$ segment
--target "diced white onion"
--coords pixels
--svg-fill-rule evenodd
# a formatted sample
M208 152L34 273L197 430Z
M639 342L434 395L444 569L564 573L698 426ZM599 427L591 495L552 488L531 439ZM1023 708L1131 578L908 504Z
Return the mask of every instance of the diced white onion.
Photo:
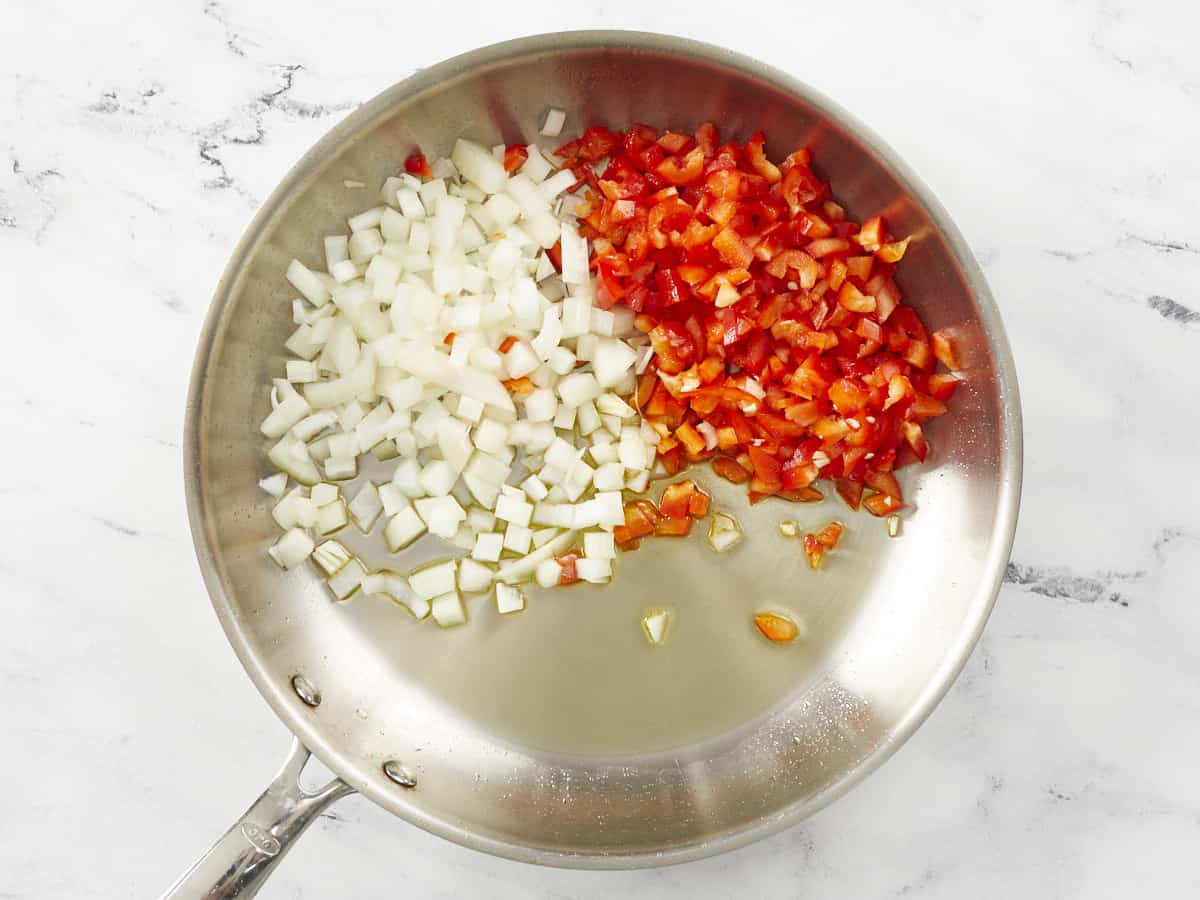
M424 522L411 506L402 510L389 520L384 532L384 537L390 551L396 552L406 547L427 530Z
M348 522L348 516L346 506L343 500L339 499L318 509L315 525L316 529L320 534L325 535L334 533L345 527Z
M580 579L592 583L605 583L610 580L612 574L611 561L606 558L580 558L575 561L576 572Z
M328 303L331 297L329 290L317 275L302 264L299 260L293 259L287 268L286 277L289 282L304 298L314 305L319 307Z
M348 599L361 588L362 579L368 575L360 560L352 556L349 561L337 572L328 578L327 583L328 588L337 600L344 601Z
M511 584L527 580L542 561L560 555L568 549L578 533L570 530L534 550L525 557L503 564L497 571L495 576L498 581Z
M470 552L469 560L436 564L413 574L411 584L393 572L369 573L338 541L324 540L314 555L339 600L361 590L394 600L447 626L466 619L460 592L481 593L496 580L499 611L524 609L524 596L509 585L534 579L547 587L558 583L562 567L554 560L583 533L584 557L576 561L580 579L597 583L609 580L616 549L611 530L625 521L621 493L626 487L647 486L659 435L639 428L638 413L620 395L633 393L646 339L633 328L634 313L622 306L606 311L593 305L588 243L570 216L578 198L558 199L576 180L531 145L521 171L509 177L502 164L503 152L460 138L449 159L431 160L432 178L397 175L384 181L378 205L348 218L351 233L324 237L324 273L292 260L286 277L300 295L290 310L297 327L285 344L295 356L272 386L271 407L260 428L274 443L267 456L279 471L261 483L278 501L271 513L288 536L307 528L330 534L351 521L365 533L383 516L382 533L389 550L400 552L427 531ZM380 461L398 459L389 483L364 482L343 501L338 483L359 475L358 456L369 451ZM543 250L561 241L561 279ZM544 124L556 134L566 115L551 109ZM296 544L295 535L271 549L274 558ZM529 379L530 391L503 380ZM284 494L290 477L302 486Z
M669 624L670 614L663 610L651 610L642 617L642 623L644 631L650 644L654 646L661 645L665 639Z
M349 512L359 530L368 533L382 512L382 502L378 488L372 482L367 481L348 505Z
M352 554L338 541L334 539L329 539L317 546L313 552L312 559L327 576L335 575L352 558Z
M616 558L614 538L612 534L607 532L585 532L584 537L584 555L590 559L612 560Z
M450 560L445 562L433 564L413 572L408 577L408 582L410 587L417 596L430 599L455 590L457 579L457 561Z
M476 143L460 138L456 143L450 158L464 178L473 183L486 194L495 194L504 186L507 176L502 163L494 158L488 150Z
M731 517L722 513L714 513L709 527L708 540L711 547L718 553L725 552L743 539L743 533L737 522Z
M552 137L559 137L566 120L566 115L564 111L560 109L551 107L547 112L540 131L543 136Z
M280 472L262 479L258 483L260 488L273 497L277 498L281 497L286 487L288 476L284 472Z
M284 569L291 569L307 559L314 549L314 542L303 529L294 527L285 532L268 551L273 560Z
M414 500L414 507L432 534L448 539L452 538L456 533L460 524L465 521L466 513L454 496L435 496Z
M546 559L538 564L535 571L535 580L538 585L544 588L552 587L558 584L561 576L561 567L555 559Z
M431 599L430 608L433 619L443 628L460 625L466 622L466 612L460 595L455 591L451 591Z
M319 508L327 505L336 501L340 498L341 491L338 485L324 482L311 486L309 493L309 497L315 506Z
M486 590L492 585L493 573L491 568L470 558L459 561L459 588L465 593L478 593Z
M495 592L498 613L507 614L523 610L525 606L526 600L524 593L518 588L502 583L496 583Z

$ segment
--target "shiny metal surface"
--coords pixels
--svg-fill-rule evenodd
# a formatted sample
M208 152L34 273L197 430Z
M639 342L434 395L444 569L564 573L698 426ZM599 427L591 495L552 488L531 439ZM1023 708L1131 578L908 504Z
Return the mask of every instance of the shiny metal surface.
M943 208L894 154L845 112L787 75L721 49L665 36L599 31L540 36L485 48L422 71L353 112L298 163L256 216L221 278L199 346L189 399L185 453L189 510L198 556L217 613L244 667L278 715L330 770L377 803L422 828L478 850L545 865L608 868L669 864L731 849L797 822L841 794L886 759L923 720L957 675L985 623L1003 575L1016 522L1021 470L1020 412L1014 370L999 315L976 263ZM750 510L743 490L699 472L696 477L747 530L747 540L723 557L710 553L701 527L689 538L621 557L613 585L531 595L526 613L501 619L487 603L471 607L468 626L442 631L372 598L335 604L312 570L281 573L264 554L276 531L256 480L268 471L257 424L265 414L268 380L281 372L293 293L281 275L292 256L317 264L322 234L344 230L345 216L373 202L374 189L415 146L444 155L459 134L490 143L533 140L547 105L570 111L564 136L588 124L644 122L685 131L710 118L734 137L765 129L773 156L806 143L843 204L857 217L883 212L897 234L920 233L899 274L902 287L930 326L955 329L967 377L947 416L929 429L934 452L926 465L903 470L904 487L916 506L898 539L887 539L883 521L848 511L837 499L801 507L770 500ZM808 572L798 545L777 534L782 518L818 526L834 516L848 523L848 534L833 563L819 573ZM772 647L755 634L750 614L763 607L784 607L806 623L809 637L797 646ZM670 641L649 649L638 626L641 612L654 605L675 611ZM383 772L389 760L414 775L417 787L403 789ZM300 674L323 699L311 708L292 689ZM353 544L370 566L387 560L378 543ZM437 554L426 547L390 563L401 568ZM344 189L344 178L365 181L372 193Z
M300 775L311 754L294 738L289 754L278 773L260 797L216 843L161 896L159 900L230 900L254 897L297 839L332 802L354 791L336 778L316 791L307 791L300 786Z

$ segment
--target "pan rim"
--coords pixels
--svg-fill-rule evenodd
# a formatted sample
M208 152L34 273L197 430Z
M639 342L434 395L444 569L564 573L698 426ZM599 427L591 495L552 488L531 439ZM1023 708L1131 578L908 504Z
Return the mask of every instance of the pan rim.
M275 714L327 767L378 805L424 830L471 849L522 862L581 869L630 869L682 863L729 851L770 836L814 814L845 793L886 762L929 716L959 675L984 629L999 592L1015 536L1022 482L1023 438L1019 392L1014 362L999 311L979 265L951 217L918 175L874 132L832 100L791 75L739 53L704 42L648 32L617 30L585 30L539 34L490 45L449 58L389 87L342 119L295 163L257 211L236 244L218 282L199 337L188 388L183 447L185 489L189 522L200 570L216 615L239 661ZM995 360L1002 415L1000 485L988 554L970 612L959 634L947 647L941 663L916 700L892 728L889 737L828 788L753 823L704 840L684 842L665 848L611 854L549 850L481 835L398 801L395 794L343 773L340 756L314 721L298 710L289 692L272 678L250 644L218 570L209 527L201 463L203 438L200 425L207 373L221 323L263 228L318 164L351 135L366 130L395 105L472 70L538 54L608 48L672 54L718 65L766 82L813 105L868 147L926 210L946 242L973 295Z

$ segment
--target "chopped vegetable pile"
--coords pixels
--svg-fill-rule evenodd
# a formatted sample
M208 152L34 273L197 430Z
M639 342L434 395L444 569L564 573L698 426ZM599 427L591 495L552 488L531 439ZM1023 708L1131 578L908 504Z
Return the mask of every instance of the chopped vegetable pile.
M326 272L314 271L293 260L286 277L304 297L294 302L295 331L286 345L297 357L272 387L272 411L262 425L262 434L278 442L267 453L273 464L301 485L286 493L286 477L264 486L281 495L274 517L287 532L272 553L287 568L315 551L305 527L330 536L350 522L366 533L381 519L387 549L399 553L427 532L470 551L469 559L440 563L408 576L408 586L442 625L463 620L460 593L494 589L499 612L517 611L525 604L508 586L535 579L541 585L608 581L615 553L613 531L626 525L621 491L647 489L657 437L623 398L634 395L636 360L648 341L632 328L633 312L595 308L588 268L589 250L570 216L560 213L558 197L576 181L531 147L489 149L459 139L450 158L430 163L421 155L408 158L403 175L386 180L381 205L350 218L351 235L325 238ZM365 482L347 503L337 482L355 478L367 452L382 460L398 459L387 483ZM360 585L403 601L408 592L396 581L369 580L364 568ZM328 573L345 583L340 565Z
M293 260L285 276L298 293L284 377L273 380L270 412L261 426L276 473L261 480L283 534L269 553L285 569L312 558L339 601L361 592L386 597L445 627L467 621L466 596L491 592L502 615L525 609L524 582L547 587L610 581L617 550L635 550L645 537L689 535L693 521L710 515L710 497L690 479L667 484L657 504L645 496L653 479L706 460L723 479L748 486L751 504L770 496L801 502L821 500L816 481L830 479L848 504L888 518L888 534L897 535L904 501L894 470L928 454L922 424L944 413L958 379L934 368L959 368L950 335L927 331L892 279L910 241L892 239L879 216L855 225L812 170L806 149L772 163L761 132L742 144L721 143L716 127L705 123L691 136L636 125L623 133L593 127L549 155L534 145L484 147L460 138L448 160L413 154L382 187L380 204L349 218L350 233L324 237L324 270ZM363 534L378 529L388 550L397 555L428 533L465 553L407 573L371 571L333 535L351 523ZM714 552L727 552L744 538L734 517L714 510L707 538ZM837 546L844 526L833 522L804 538L804 552L813 569ZM792 642L802 629L784 614L760 613L754 623L773 642ZM652 609L641 620L650 644L664 641L671 613ZM566 114L550 109L541 134L558 136ZM359 476L385 462L391 467L383 479ZM353 479L362 483L348 498L342 486ZM798 524L786 522L780 532L799 536Z
M655 355L639 380L636 404L659 437L657 455L669 473L690 463L710 459L717 474L736 483L748 482L751 503L772 495L803 502L823 498L813 485L820 478L831 480L850 506L885 516L903 507L903 496L892 470L928 452L921 424L943 413L958 383L954 375L934 372L935 359L951 370L958 367L951 338L943 331L929 335L913 308L905 305L893 275L910 242L891 238L879 216L854 224L811 168L808 150L797 149L777 165L767 157L761 132L742 144L721 141L716 127L705 123L691 136L636 125L624 133L593 127L557 151L585 186L584 203L576 209L584 236L592 241L597 305L637 311L636 327L649 336Z

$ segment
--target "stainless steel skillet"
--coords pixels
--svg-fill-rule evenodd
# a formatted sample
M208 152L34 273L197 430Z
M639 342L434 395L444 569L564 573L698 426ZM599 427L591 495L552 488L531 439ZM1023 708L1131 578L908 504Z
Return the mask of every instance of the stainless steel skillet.
M998 313L977 264L941 205L884 144L837 106L781 72L715 47L660 35L593 31L539 36L484 48L421 71L350 114L297 164L256 215L221 278L199 345L186 412L185 477L194 544L217 615L251 679L297 739L287 763L266 793L166 896L249 897L321 808L354 789L421 828L475 849L527 862L582 868L648 867L704 857L763 837L813 814L882 763L924 719L957 675L983 627L1001 582L1016 523L1021 471L1020 408L1013 365ZM280 274L292 256L317 262L320 234L338 232L414 145L443 154L459 134L491 143L533 139L547 105L569 110L568 128L642 121L686 131L709 119L736 137L764 129L776 154L807 144L843 203L857 216L883 212L896 232L922 234L902 266L900 284L930 326L954 328L965 360L966 384L931 430L932 460L901 478L916 509L894 541L877 518L850 513L834 498L820 505L746 504L742 490L698 472L696 476L745 526L748 540L728 555L712 555L700 534L622 557L614 585L532 596L526 613L502 619L487 605L473 606L469 625L443 632L371 597L336 605L312 570L282 574L264 555L273 533L268 504L255 485L266 464L256 425L264 416L268 380L282 370L292 293ZM816 526L835 516L848 522L848 536L833 565L815 574L775 527L785 517ZM772 647L755 635L750 614L764 606L784 607L805 621L809 635L799 646ZM674 629L665 647L650 651L638 626L644 608L673 606ZM295 779L310 749L339 779L308 796ZM385 565L379 546L365 542L356 547L369 565ZM412 565L438 551L428 546L404 560ZM366 182L368 191L346 189L345 179Z

